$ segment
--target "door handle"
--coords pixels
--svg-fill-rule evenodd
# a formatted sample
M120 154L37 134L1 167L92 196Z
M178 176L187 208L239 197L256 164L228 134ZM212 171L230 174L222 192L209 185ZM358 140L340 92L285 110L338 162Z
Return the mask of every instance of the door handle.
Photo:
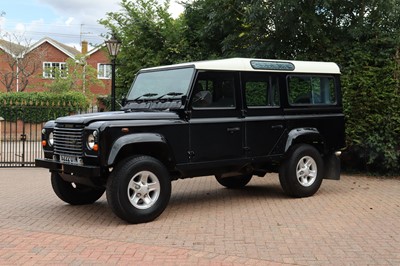
M233 133L239 131L240 131L240 127L234 127L230 128L227 128L227 130L229 133Z
M283 127L283 125L281 124L277 125L274 125L270 128L275 129L282 129Z

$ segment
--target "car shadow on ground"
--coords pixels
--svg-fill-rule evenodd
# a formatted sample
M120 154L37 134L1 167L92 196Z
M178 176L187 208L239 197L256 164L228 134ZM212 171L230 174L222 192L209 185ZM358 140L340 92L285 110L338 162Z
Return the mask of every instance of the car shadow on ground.
M255 198L266 199L282 199L287 197L283 192L280 186L272 184L266 185L251 185L251 184L239 189L230 189L222 187L206 189L202 189L198 191L188 192L183 192L173 193L170 201L169 206L192 205L194 207L199 204L204 204L205 201L220 202L224 202L228 200L233 200L250 201Z
M265 200L272 200L289 198L283 192L279 185L270 184L268 185L250 185L240 189L228 189L223 187L211 188L204 188L197 190L172 193L170 201L165 211L166 216L171 210L172 212L182 208L196 209L200 208L204 205L221 205L222 208L228 201L238 201L242 203L249 201L249 205L254 199ZM107 203L106 197L103 194L102 198L93 204L79 206L66 204L60 201L56 204L52 204L49 211L51 214L55 226L61 223L63 227L70 227L94 225L103 226L116 226L127 223L120 219L112 212Z

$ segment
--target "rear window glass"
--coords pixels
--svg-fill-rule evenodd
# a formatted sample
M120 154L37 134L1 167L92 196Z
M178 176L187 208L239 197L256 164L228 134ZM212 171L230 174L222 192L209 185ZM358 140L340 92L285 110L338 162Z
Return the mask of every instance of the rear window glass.
M331 105L336 103L336 94L334 78L332 77L301 76L288 76L288 89L289 103L293 105Z

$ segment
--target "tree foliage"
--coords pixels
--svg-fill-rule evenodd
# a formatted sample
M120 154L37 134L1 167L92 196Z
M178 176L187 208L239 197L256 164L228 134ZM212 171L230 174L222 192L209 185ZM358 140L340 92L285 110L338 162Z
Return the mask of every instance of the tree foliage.
M363 170L399 174L400 168L400 40L400 0L253 0L249 1L237 0L200 0L186 1L184 13L178 19L173 19L167 11L168 3L160 6L156 0L141 0L135 1L121 0L122 11L108 14L102 23L121 38L123 45L119 58L118 85L126 90L132 81L136 71L143 67L168 64L184 61L231 57L235 56L267 58L332 61L336 62L341 66L348 150L353 152L350 162L359 161Z
M122 42L121 52L118 56L118 67L117 88L123 88L122 91L117 90L118 95L127 91L131 84L137 71L144 67L169 64L185 60L187 44L181 34L184 26L181 20L174 20L168 12L168 2L161 6L157 0L139 0L135 1L121 0L122 11L108 13L107 18L99 21L111 30Z
M84 55L78 55L73 59L69 58L66 62L66 68L67 74L62 72L65 71L58 68L48 69L46 70L51 72L55 79L50 83L44 83L43 86L49 89L50 92L55 93L65 93L69 91L77 91L83 93L88 99L93 98L90 90L90 86L95 85L100 86L104 86L104 83L97 79L97 70L87 63L86 59Z

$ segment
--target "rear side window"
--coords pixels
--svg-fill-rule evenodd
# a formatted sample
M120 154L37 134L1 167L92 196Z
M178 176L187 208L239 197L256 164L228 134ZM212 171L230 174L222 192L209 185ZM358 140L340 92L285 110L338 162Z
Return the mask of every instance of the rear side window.
M332 77L305 76L304 76L288 76L288 91L289 103L293 105L331 105L336 103L336 92L334 78Z
M244 89L246 102L246 106L250 108L269 107L276 107L280 105L279 98L279 88L278 77L270 75L266 73L242 73L242 86Z

